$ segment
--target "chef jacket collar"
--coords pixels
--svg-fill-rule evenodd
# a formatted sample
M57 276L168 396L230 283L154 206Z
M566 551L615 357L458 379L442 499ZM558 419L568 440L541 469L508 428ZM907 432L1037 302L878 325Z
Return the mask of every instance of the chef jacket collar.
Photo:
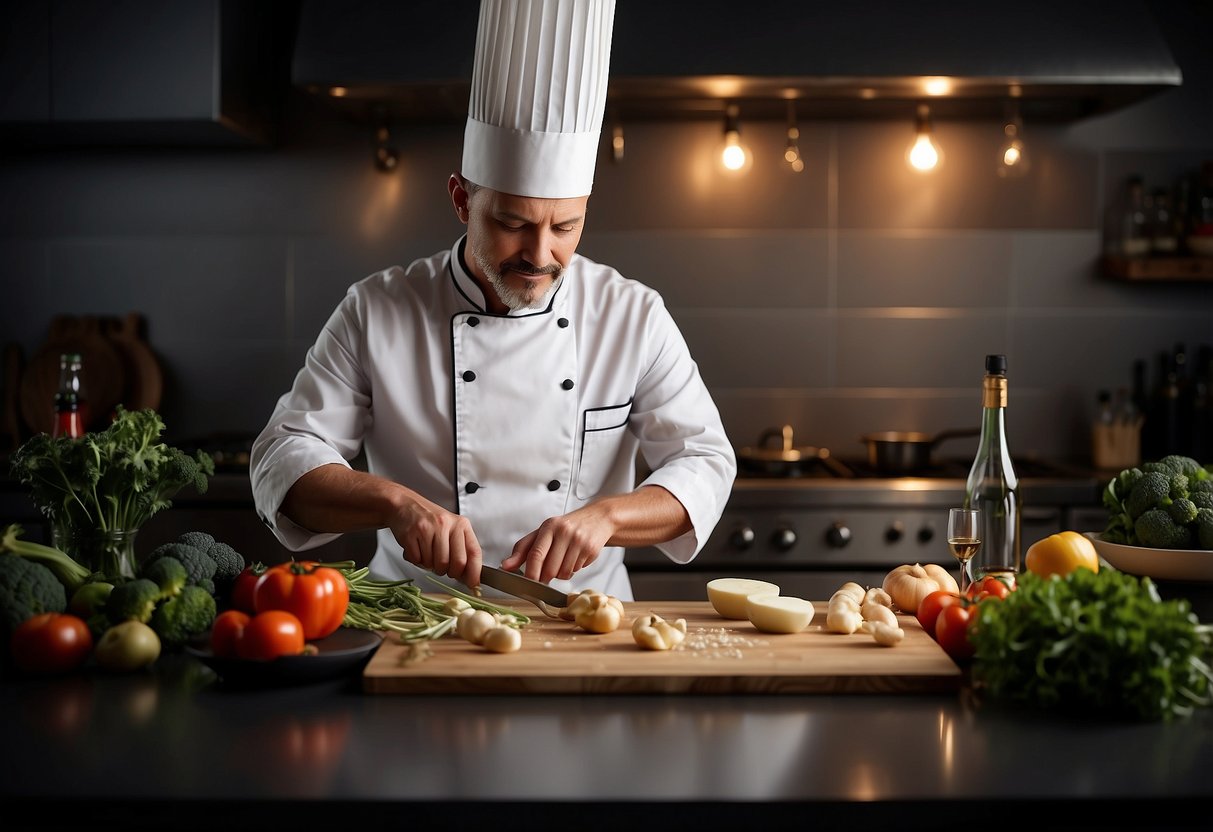
M448 269L457 291L480 312L488 315L495 314L487 312L487 305L483 291L467 269L465 257L467 238L466 233L453 245L448 261ZM564 274L553 290L549 291L546 305L542 307L514 310L509 310L505 316L520 317L550 313L556 308L563 305L566 293L562 290L568 278L568 269L564 269Z

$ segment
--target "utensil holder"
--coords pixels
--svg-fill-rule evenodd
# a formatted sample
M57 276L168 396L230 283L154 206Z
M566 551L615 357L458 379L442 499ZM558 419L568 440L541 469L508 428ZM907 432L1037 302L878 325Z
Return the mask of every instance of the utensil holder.
M1093 426L1092 443L1092 454L1094 465L1100 470L1120 470L1141 465L1140 439L1143 420L1139 419L1133 422L1097 423Z

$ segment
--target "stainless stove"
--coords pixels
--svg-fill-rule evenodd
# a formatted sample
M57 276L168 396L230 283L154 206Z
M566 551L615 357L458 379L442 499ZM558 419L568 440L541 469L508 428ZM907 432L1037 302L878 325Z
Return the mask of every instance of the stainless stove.
M715 577L753 577L778 583L784 593L823 601L848 579L866 586L878 586L891 568L904 563L937 563L959 573L944 539L947 508L962 505L968 460L940 461L931 469L906 477L881 475L863 460L832 459L829 465L815 465L790 475L739 476L719 524L697 557L689 565L675 565L655 548L629 549L625 556L637 600L696 600L706 598L705 582ZM1100 481L1092 473L1032 460L1014 460L1024 494L1023 546L1063 529L1101 530L1107 517L1099 502Z

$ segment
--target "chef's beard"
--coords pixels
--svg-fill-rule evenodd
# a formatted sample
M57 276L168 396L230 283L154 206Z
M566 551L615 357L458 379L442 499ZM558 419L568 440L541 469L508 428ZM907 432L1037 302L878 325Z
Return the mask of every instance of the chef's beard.
M539 284L527 281L518 289L507 283L502 272L476 247L472 247L473 258L484 274L501 302L513 311L524 309L533 309L542 307L551 291L557 287L563 275L563 268L556 263L546 267L538 268L525 261L513 264L511 270L532 275L549 274L554 278L549 287L541 290Z

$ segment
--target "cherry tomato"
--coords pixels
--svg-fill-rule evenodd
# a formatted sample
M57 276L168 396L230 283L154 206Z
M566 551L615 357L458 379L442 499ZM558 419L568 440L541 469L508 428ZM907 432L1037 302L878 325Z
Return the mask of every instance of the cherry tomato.
M988 597L993 597L1004 600L1015 587L1011 581L1000 576L988 575L979 580L973 582L965 594L971 599L978 600Z
M968 629L976 608L963 603L950 605L940 613L936 622L936 639L948 655L955 660L963 660L971 658L975 651L968 639Z
M244 612L252 616L256 611L254 600L255 587L258 581L267 570L267 566L259 562L248 565L235 579L230 595L230 608Z
M237 657L245 659L268 660L284 656L302 654L306 645L303 627L299 619L291 613L281 610L268 610L251 617L236 642Z
M940 589L927 594L920 603L916 616L922 627L932 638L936 638L935 632L937 619L944 609L961 601L959 594Z
M211 640L211 647L213 654L217 657L236 657L238 653L237 646L247 625L251 619L250 615L238 609L229 609L217 615L212 625Z
M302 622L306 639L311 640L322 638L331 634L341 625L349 603L349 587L344 575L336 569L308 561L299 561L279 564L268 569L257 582L254 592L254 604L258 613L270 610L282 610L292 613Z
M59 613L42 613L27 619L14 630L11 639L12 658L17 668L24 672L34 674L55 674L67 672L81 666L91 653L93 646L93 638L85 622L75 615Z

